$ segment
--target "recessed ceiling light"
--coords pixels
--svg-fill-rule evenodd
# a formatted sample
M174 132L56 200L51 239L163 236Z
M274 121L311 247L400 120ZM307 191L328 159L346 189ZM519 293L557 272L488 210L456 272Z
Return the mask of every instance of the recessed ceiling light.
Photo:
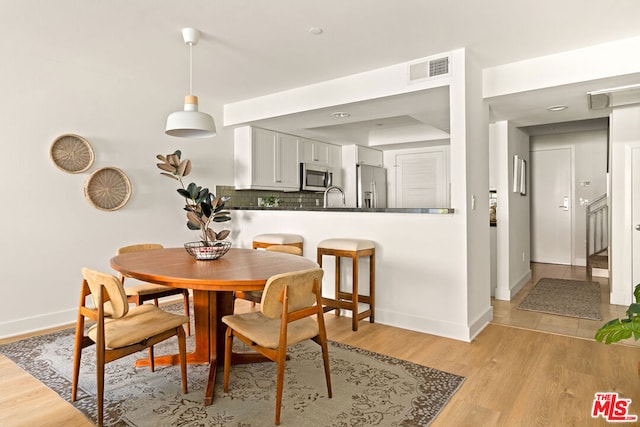
M350 116L350 114L346 112L335 112L331 114L336 118L345 118Z
M312 27L308 30L311 34L315 35L319 35L323 33L323 32L322 28L316 27Z
M568 108L568 106L566 105L554 105L556 106L551 106L547 108L548 111L555 112L562 111Z

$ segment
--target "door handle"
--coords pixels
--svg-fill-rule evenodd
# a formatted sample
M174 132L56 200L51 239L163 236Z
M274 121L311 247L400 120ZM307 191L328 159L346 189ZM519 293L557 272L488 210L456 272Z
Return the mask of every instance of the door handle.
M640 224L637 224L635 227L636 230L640 231Z
M568 211L569 209L569 199L568 197L564 197L563 200L563 205L561 205L558 207L564 209L562 210Z

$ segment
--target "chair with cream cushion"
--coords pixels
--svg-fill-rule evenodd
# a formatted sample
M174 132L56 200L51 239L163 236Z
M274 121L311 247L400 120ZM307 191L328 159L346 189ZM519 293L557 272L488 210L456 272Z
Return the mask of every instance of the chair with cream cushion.
M302 256L302 250L299 246L285 245L274 245L268 246L263 249L270 251L290 254L295 255ZM236 291L235 297L238 298L250 301L252 308L257 303L261 301L263 291Z
M237 337L249 347L277 363L276 411L274 424L279 425L281 409L287 346L309 339L320 345L322 352L328 397L332 397L328 349L321 300L320 289L323 273L320 268L276 275L268 279L264 289L259 311L226 316L221 319L228 326L225 337L224 392L228 391L232 355L233 337Z
M187 394L186 357L186 340L183 325L189 321L188 317L166 312L153 305L146 304L129 309L129 304L121 282L116 276L84 268L82 272L83 276L75 337L74 360L71 402L76 400L82 350L86 347L96 344L98 426L102 426L103 420L104 378L105 364L136 352L146 349L171 337L177 336L179 351L183 393ZM85 334L85 318L95 322ZM86 298L92 296L93 308L86 306Z
M147 301L153 300L156 306L158 306L158 298L175 295L183 295L184 312L186 316L190 318L189 299L189 290L176 288L168 286L150 283L142 283L125 287L125 291L129 302L140 305ZM154 250L163 248L162 244L136 244L118 248L117 255L126 253L147 250ZM190 323L186 323L186 334L190 336ZM121 280L124 286L125 276L121 275Z

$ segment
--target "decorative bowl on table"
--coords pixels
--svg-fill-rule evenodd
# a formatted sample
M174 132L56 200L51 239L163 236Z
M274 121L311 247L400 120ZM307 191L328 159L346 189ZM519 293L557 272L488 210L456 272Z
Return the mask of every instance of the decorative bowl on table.
M231 246L231 242L224 240L225 241L204 242L206 241L189 242L185 243L184 246L187 252L197 260L214 260L219 258L228 252Z

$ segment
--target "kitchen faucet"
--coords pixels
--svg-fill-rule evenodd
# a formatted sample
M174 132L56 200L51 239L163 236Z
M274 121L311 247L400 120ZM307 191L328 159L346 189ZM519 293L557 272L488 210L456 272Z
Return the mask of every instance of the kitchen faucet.
M345 199L345 195L343 190L340 186L332 185L327 188L324 192L324 200L323 207L326 208L328 207L328 194L331 190L335 189L339 191L341 193L343 206L347 205L346 204Z

